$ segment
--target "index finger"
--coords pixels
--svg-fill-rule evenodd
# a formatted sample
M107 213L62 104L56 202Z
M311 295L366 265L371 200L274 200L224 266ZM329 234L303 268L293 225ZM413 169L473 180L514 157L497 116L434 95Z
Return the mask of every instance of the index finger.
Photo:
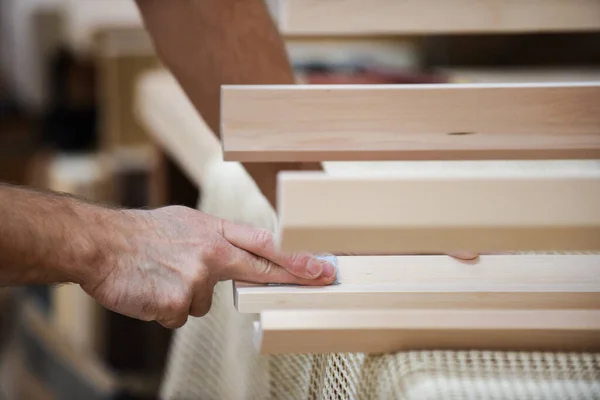
M327 261L318 258L311 254L306 252L298 253L285 253L278 250L272 233L266 230L233 223L227 221L223 221L222 236L233 245L279 265L290 273L298 277L305 279L315 279L320 277L331 278L336 274L335 267Z

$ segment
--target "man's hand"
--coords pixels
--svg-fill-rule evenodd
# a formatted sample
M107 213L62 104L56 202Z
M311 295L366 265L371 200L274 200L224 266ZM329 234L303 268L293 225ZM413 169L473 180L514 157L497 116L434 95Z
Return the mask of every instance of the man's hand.
M217 282L231 279L257 283L291 283L307 285L329 285L335 280L335 270L333 266L308 254L283 254L277 251L271 234L267 231L234 224L185 207L174 206L150 211L120 211L119 227L112 242L115 247L104 253L104 266L99 266L95 275L85 278L82 288L106 307L116 312L146 321L155 320L167 328L178 328L186 322L189 315L200 317L206 314L210 309L214 287Z

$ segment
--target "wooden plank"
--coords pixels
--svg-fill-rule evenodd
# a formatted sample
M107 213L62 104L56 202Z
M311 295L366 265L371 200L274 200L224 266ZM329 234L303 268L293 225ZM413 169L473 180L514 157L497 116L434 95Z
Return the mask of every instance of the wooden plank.
M208 175L208 168L214 159L221 157L219 140L205 123L172 75L164 71L152 71L144 74L139 80L136 86L135 105L135 111L138 119L152 139L169 157L175 161L189 179L198 187L202 186Z
M150 36L140 27L131 29L107 28L99 30L95 37L95 55L98 67L98 76L101 106L100 127L100 146L102 150L111 151L121 147L132 147L148 144L149 140L148 136L136 117L134 105L137 80L146 73L160 67L160 63L154 51Z
M338 256L339 284L325 287L308 287L284 285L258 285L235 282L235 305L241 313L258 313L268 310L325 309L410 309L423 308L468 309L504 308L519 309L600 309L600 255L497 255L481 256L477 262L462 262L446 256Z
M456 83L520 83L543 82L579 82L600 81L600 68L594 67L550 67L545 66L541 67L473 67L469 68L463 67L436 67L433 71L448 79L448 81Z
M321 172L284 172L279 174L278 193L279 226L278 243L283 251L301 251L364 254L409 254L413 253L440 254L461 250L491 253L510 251L600 251L600 171L595 163L596 167L582 170L566 170L562 172L540 170L517 173L509 170L463 172L459 171L399 171L393 174L374 174L329 176Z
M380 0L372 0L366 7L363 0L339 0L333 1L311 0L281 0L278 7L273 7L282 33L288 36L307 36L315 35L334 36L343 35L358 36L362 35L455 34L550 32L600 30L600 0L576 0L572 1L556 0L532 1L480 0L404 0L400 1Z
M304 161L486 159L555 159L600 158L600 115L596 106L600 101L600 82L452 84L378 85L326 85L224 86L222 90L222 135L225 160L241 161Z
M582 310L366 310L345 311L333 310L316 311L301 310L297 311L270 311L261 313L260 322L256 321L254 341L261 354L350 352L383 353L417 350L466 350L529 351L600 351L600 311Z

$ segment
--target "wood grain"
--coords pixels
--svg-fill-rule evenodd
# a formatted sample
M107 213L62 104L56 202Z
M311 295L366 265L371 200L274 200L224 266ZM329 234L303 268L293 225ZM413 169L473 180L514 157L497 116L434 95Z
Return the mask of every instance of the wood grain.
M379 353L420 350L485 350L508 351L598 351L600 347L600 312L587 310L392 310L317 311L304 310L300 311L270 311L261 313L260 321L255 324L255 344L262 354L352 352Z
M332 1L312 0L282 0L275 10L281 32L288 36L388 35L429 34L549 32L600 30L600 1L594 0L541 0L523 1L489 0L484 1L472 0L371 0L367 8L362 0L336 0Z
M578 171L530 171L519 173L501 170L493 171L399 171L393 174L373 174L329 176L319 172L284 172L279 175L278 197L279 223L277 242L283 251L298 251L363 254L446 254L453 251L466 250L482 253L500 253L508 251L600 251L600 169L591 168Z
M370 85L223 86L222 91L222 131L224 158L231 161L313 161L483 159L537 159L600 158L600 116L597 105L600 101L600 82L547 83Z
M507 308L516 309L600 309L600 255L497 255L481 256L479 260L472 262L464 262L445 256L338 256L340 284L324 287L258 285L235 282L235 305L241 313L257 313L269 310L313 309L317 310L338 309L411 309L424 308L463 309Z

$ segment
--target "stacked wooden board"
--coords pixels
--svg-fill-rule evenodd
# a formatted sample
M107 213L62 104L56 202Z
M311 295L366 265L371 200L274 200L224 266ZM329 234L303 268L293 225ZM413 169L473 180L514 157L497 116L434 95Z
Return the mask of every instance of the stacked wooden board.
M338 257L339 284L321 288L235 283L235 302L240 312L261 313L255 327L256 343L262 353L362 352L373 353L428 349L483 349L543 351L587 351L600 349L600 127L596 104L600 101L600 82L592 82L339 86L226 86L222 90L222 130L224 158L236 161L380 161L403 160L408 164L385 173L361 173L289 172L280 174L278 187L279 241L282 250L383 255ZM484 253L476 261L463 261L440 255L462 250ZM420 163L439 162L435 168L420 168ZM490 168L489 162L504 163L502 167ZM456 168L469 159L469 168Z
M552 0L522 2L518 1L492 0L405 0L401 1L373 0L367 5L361 0L336 0L332 1L310 0L268 0L282 32L288 36L345 36L439 34L459 34L592 31L600 29L600 2L596 0L576 0L572 1Z

